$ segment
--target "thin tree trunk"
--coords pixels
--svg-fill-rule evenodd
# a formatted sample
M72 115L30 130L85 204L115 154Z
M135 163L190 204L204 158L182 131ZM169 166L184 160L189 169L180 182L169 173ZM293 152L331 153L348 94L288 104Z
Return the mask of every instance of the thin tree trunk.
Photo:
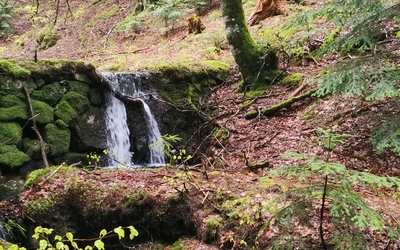
M33 129L37 136L39 141L39 144L41 152L43 163L45 167L49 167L49 166L45 149L45 144L43 139L38 129L37 129L35 116L36 116L35 112L34 112L30 97L28 88L26 84L23 85L24 90L28 103L30 114L33 125L32 129Z
M230 47L231 52L240 70L245 85L255 84L259 73L262 70L263 64L261 48L256 44L250 34L246 23L242 4L242 0L221 0L221 9L225 27L225 34Z
M248 22L250 26L258 24L261 21L265 19L269 16L279 15L283 14L283 8L284 0L258 0L257 4L254 9L252 14L251 14Z

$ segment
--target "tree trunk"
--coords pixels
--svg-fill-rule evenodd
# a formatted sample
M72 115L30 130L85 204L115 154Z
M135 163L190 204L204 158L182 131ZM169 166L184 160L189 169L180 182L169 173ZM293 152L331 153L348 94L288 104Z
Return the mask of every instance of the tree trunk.
M258 85L256 84L264 80L264 70L273 68L276 65L276 57L271 61L275 61L271 64L270 55L267 59L263 54L261 48L256 44L251 36L246 23L242 4L242 0L221 0L221 9L225 27L225 33L230 49L235 61L238 66L242 76L242 80L243 80L238 89L239 93L245 91L247 86Z
M254 9L253 13L251 14L248 22L250 26L258 24L261 21L265 19L270 16L279 15L283 14L283 8L284 0L258 0L257 4Z

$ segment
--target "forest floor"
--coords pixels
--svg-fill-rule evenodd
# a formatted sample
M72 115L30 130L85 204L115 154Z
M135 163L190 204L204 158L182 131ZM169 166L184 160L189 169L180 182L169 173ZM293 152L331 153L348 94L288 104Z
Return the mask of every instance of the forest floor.
M228 190L237 197L247 197L251 192L260 188L260 180L269 174L269 170L282 165L293 165L299 162L293 158L285 159L280 155L287 152L307 153L324 158L326 153L321 142L321 133L317 128L334 129L335 133L352 135L330 153L329 161L342 163L349 169L385 176L400 177L400 157L392 152L378 153L369 140L372 128L382 123L387 118L395 115L399 112L397 100L386 100L375 103L368 103L359 99L345 98L341 96L329 96L322 99L311 97L295 103L289 108L283 109L271 116L267 117L261 115L251 120L245 120L246 112L266 108L286 100L300 85L282 85L277 81L260 96L253 99L235 91L241 76L233 69L231 79L212 93L211 100L217 104L218 114L216 121L224 130L227 136L214 138L214 144L203 163L202 169L208 172L219 171L218 175L208 179L202 174L194 173L201 185L193 188L200 190ZM70 1L70 8L75 14L71 17L64 19L67 9L63 0L57 27L59 39L56 45L44 51L38 51L38 59L78 59L93 64L100 70L134 71L144 69L149 65L165 62L192 62L214 59L223 61L234 66L233 59L226 43L223 39L223 26L217 3L201 17L206 26L205 32L197 35L188 34L185 17L175 22L175 28L166 35L162 22L156 19L148 19L136 32L128 33L113 32L114 24L128 15L133 7L132 0L107 1L103 4L94 4L86 6L86 11L82 14L81 1ZM16 35L0 42L3 49L2 58L33 59L36 44L35 35L40 27L54 19L54 12L48 11L55 7L41 3L39 14L31 19L26 18L32 15L32 9L21 9L18 16L11 21ZM398 221L400 217L400 200L393 195L387 197L377 194L366 188L359 187L357 190L373 208ZM299 72L303 74L303 80L317 77L319 71L335 60L335 56L330 56L318 60L301 63L281 59L280 67L289 74ZM165 186L166 182L164 178L156 178L152 172L138 172L134 174L128 172L125 178L120 178L120 182L133 183L140 177L146 183L146 178L155 186ZM277 26L289 16L276 16L265 20L259 25L250 28L252 34L256 37L261 27ZM275 194L271 188L252 197L252 205L269 199ZM212 247L194 239L184 243L191 249L214 249ZM261 162L268 163L266 168L249 171L246 158L251 165ZM104 13L118 2L120 9L112 15L100 17L98 13ZM318 243L318 224L314 224L309 231ZM15 7L27 6L34 3L29 0L15 1ZM248 1L245 9L248 16L255 1ZM384 249L387 241L376 242L377 248ZM304 6L290 5L288 13ZM102 179L102 184L106 185L116 180ZM399 243L390 244L390 249L399 249ZM294 180L279 180L287 186ZM200 198L213 200L212 195L208 197L203 193ZM165 174L172 176L171 169L167 169ZM215 51L215 45L221 46L222 50ZM313 87L307 85L302 94ZM320 1L314 1L313 7L317 7ZM45 190L52 190L49 185Z

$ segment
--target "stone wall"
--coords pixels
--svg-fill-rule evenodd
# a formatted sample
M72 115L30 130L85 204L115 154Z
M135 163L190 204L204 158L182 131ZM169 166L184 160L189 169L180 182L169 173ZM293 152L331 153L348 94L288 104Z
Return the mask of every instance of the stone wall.
M93 67L79 62L57 61L44 61L40 63L19 63L12 61L1 61L0 88L0 171L7 172L17 169L24 172L43 166L38 137L32 128L33 124L32 120L35 119L37 127L46 145L45 149L50 164L58 164L62 162L73 163L81 160L85 161L87 152L98 151L105 148L105 141L104 112L105 108L104 91L100 84L100 80ZM27 86L33 109L36 114L32 119L29 108L28 100L23 87ZM24 73L17 73L24 69Z

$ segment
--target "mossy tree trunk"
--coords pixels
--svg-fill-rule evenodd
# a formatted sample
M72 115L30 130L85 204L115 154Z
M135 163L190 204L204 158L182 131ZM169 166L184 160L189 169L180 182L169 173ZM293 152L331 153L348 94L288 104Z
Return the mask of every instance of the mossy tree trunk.
M242 4L242 0L221 0L221 9L225 27L225 34L235 61L237 64L242 75L243 82L240 85L238 91L242 92L246 90L246 86L256 85L261 81L263 81L264 71L269 68L273 68L276 63L271 64L269 58L267 61L260 47L256 44L251 36L246 23Z

